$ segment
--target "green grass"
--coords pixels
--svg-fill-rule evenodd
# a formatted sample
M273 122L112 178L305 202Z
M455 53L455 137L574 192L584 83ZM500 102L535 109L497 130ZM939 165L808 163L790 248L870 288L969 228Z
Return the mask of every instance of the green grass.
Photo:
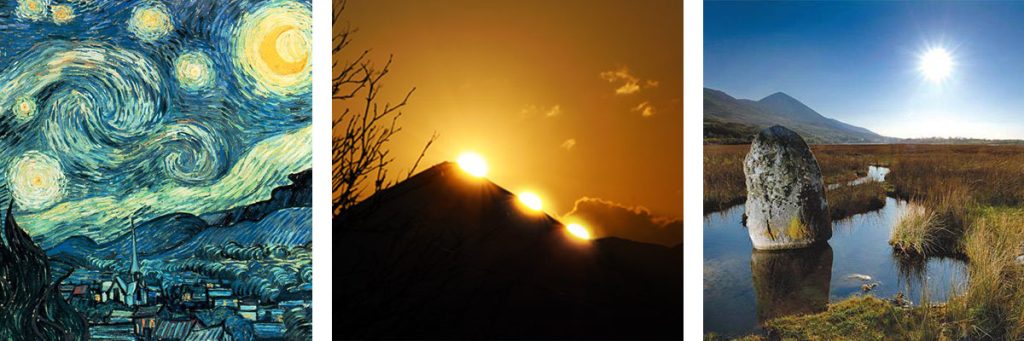
M920 313L912 309L901 308L887 301L870 296L852 298L830 305L827 311L817 314L793 317L785 317L768 321L764 328L769 339L776 340L903 340L917 339L922 335L915 326L918 322Z

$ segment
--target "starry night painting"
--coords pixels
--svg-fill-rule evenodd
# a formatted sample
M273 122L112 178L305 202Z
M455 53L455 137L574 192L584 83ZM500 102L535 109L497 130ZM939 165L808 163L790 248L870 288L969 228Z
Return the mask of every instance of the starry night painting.
M6 0L0 4L0 196L2 227L0 234L0 340L210 340L311 339L312 264L311 259L311 5L309 0L166 1L78 0Z

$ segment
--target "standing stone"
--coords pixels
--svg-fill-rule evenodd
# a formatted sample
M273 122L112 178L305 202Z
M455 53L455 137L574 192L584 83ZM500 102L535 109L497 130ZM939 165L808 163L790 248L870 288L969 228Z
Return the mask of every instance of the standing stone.
M819 166L808 146L798 134L784 127L776 125L761 131L754 139L744 162L747 192L746 211L746 224L754 249L769 250L802 248L827 241L832 236L831 222Z

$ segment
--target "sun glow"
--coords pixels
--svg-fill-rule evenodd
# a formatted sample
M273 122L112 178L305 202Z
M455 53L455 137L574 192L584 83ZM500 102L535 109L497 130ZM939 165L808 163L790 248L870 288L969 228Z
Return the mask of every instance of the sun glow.
M939 47L930 49L921 55L919 69L923 76L929 80L935 82L940 82L946 79L951 74L954 63L952 57L946 49Z
M536 194L532 192L527 191L521 193L517 195L518 201L528 208L534 211L541 211L542 207L542 201L540 197Z
M580 239L587 240L591 239L591 234L589 230L585 227L579 224L575 223L568 224L566 228L569 233L575 237Z
M484 177L488 172L488 166L485 160L478 154L471 152L467 152L460 155L457 162L461 169L462 169L469 174L476 177Z

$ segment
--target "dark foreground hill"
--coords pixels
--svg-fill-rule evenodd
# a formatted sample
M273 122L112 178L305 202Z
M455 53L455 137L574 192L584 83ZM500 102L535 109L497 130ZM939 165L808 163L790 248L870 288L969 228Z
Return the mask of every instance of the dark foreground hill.
M510 192L486 180L468 177L452 163L442 163L371 197L334 219L333 322L334 338L346 339L441 338L480 339L503 338L681 338L683 319L682 245L671 248L614 238L586 241L569 237L561 223L544 214L524 211Z
M0 232L0 340L84 340L89 338L85 319L69 305L65 302L57 288L61 281L52 284L48 259L42 249L34 243L27 233L18 226L9 206L3 216L3 226Z
M822 115L796 99L782 92L776 93L757 101L734 98L722 91L704 88L704 138L707 143L749 143L754 134L761 129L775 125L783 125L797 132L811 143L876 143L893 142L894 139L882 136L864 128L851 125Z

